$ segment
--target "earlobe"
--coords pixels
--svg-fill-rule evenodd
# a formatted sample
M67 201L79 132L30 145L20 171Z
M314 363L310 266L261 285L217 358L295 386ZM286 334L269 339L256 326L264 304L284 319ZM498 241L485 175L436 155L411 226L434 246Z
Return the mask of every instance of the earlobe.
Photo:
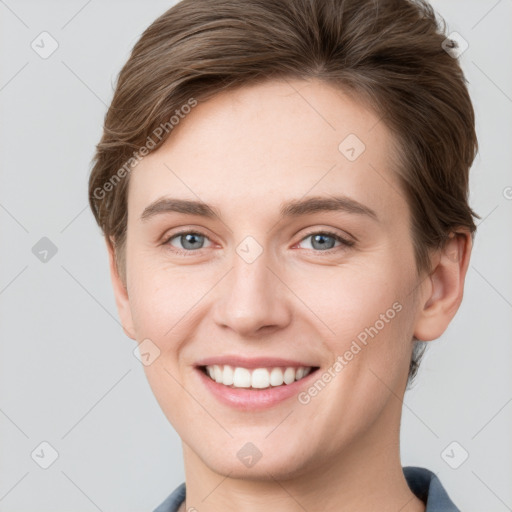
M429 341L439 338L446 329L458 310L463 297L464 283L469 263L472 246L472 238L468 231L457 233L452 233L443 248L434 255L436 262L432 271L425 281L423 288L425 292L421 294L417 321L414 334L417 339L423 341Z
M127 290L125 284L119 274L115 255L115 251L113 242L106 239L107 250L109 257L109 263L111 280L118 312L124 332L130 338L136 340L133 323Z

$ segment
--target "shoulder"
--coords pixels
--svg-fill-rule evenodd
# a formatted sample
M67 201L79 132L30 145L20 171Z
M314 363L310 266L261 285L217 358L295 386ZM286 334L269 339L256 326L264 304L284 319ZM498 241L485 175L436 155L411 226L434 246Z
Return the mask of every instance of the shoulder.
M413 466L407 466L402 468L407 482L412 492L427 505L425 512L460 512L451 499L439 479L435 473L425 468Z
M152 512L177 512L180 506L185 499L186 493L186 487L184 481Z

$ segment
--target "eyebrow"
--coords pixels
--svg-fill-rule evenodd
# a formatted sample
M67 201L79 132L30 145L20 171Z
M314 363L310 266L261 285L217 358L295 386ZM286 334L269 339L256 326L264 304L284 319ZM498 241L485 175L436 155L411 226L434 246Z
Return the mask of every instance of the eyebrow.
M282 204L280 208L280 219L311 214L324 211L342 211L348 213L368 216L375 220L379 220L376 212L370 208L346 196L316 196L303 199L290 200ZM216 218L221 219L221 214L216 208L201 201L197 201L165 197L155 201L145 208L141 216L141 221L146 221L157 215L173 212L210 218Z

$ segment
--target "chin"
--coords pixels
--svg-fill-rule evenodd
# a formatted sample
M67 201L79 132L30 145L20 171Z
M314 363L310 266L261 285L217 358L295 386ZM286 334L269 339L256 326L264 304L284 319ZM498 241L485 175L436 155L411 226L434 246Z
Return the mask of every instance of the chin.
M305 460L297 460L297 449L292 449L295 453L288 454L277 448L263 448L259 451L248 443L241 443L241 448L218 449L214 451L200 455L203 462L210 470L220 475L236 479L257 481L280 480L288 480L309 473L311 465Z

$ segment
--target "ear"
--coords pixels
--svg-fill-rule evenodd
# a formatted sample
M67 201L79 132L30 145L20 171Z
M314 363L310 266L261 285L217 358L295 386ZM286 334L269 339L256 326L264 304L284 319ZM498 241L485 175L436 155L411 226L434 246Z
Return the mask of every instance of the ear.
M109 256L110 275L116 303L119 315L123 329L126 335L132 339L136 339L135 334L127 290L119 274L116 261L114 245L112 241L106 238L106 243Z
M429 341L439 338L446 329L460 306L463 295L465 277L467 272L472 246L472 237L468 231L457 233L452 233L442 249L438 250L433 256L434 263L432 271L422 284L422 291L420 295L420 309L416 323L414 335L418 340Z

